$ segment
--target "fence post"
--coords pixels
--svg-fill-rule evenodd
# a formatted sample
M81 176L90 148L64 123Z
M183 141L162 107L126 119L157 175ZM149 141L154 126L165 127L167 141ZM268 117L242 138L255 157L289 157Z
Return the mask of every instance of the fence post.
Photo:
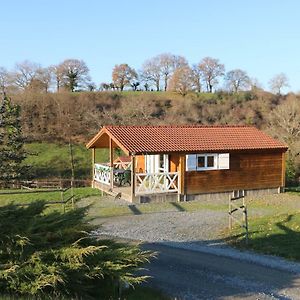
M60 194L61 192L61 201L63 209L63 213L65 213L64 197L64 192L62 188Z
M75 177L74 166L74 160L73 149L71 141L71 138L69 141L70 156L71 164L71 188L72 204L72 208L74 208L74 189L73 182Z

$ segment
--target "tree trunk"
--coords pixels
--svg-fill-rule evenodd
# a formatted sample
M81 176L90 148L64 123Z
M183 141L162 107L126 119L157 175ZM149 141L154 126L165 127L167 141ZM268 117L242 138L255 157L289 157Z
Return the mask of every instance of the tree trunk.
M160 89L160 82L158 79L156 82L156 90L159 91Z
M165 80L165 84L164 91L167 91L168 77L166 74L165 78L164 82Z

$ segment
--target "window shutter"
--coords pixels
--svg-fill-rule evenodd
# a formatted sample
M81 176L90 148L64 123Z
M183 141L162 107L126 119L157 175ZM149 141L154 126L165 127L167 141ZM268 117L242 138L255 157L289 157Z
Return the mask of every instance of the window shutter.
M197 156L196 154L192 154L190 155L186 155L186 171L189 171L196 170L197 160Z
M223 154L219 154L219 160L218 169L229 169L230 164L229 163L229 153L221 153Z

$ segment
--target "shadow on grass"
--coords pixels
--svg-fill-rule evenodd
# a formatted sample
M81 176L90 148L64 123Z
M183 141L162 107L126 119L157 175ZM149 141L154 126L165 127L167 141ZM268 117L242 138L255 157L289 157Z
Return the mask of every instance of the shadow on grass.
M300 226L299 224L300 218L299 214L294 215L290 214L286 218L279 222L272 223L271 218L268 222L268 219L263 223L256 226L258 230L253 230L249 232L249 242L247 246L244 239L244 234L240 232L231 236L227 236L224 240L231 245L237 247L237 248L253 250L261 253L283 257L291 260L300 261ZM293 228L299 229L299 230L293 230Z
M128 207L134 215L140 215L143 213L135 206L137 205L128 205Z
M171 205L175 207L178 211L183 212L187 210L182 206L179 204L175 202L170 202Z

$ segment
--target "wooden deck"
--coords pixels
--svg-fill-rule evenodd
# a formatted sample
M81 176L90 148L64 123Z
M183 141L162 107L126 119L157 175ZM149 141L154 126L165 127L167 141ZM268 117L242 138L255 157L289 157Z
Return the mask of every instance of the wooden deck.
M109 186L96 181L94 181L94 188L96 188L114 197L117 197L127 201L132 202L131 191L131 187L129 186L119 187L121 186L114 186L112 191Z

